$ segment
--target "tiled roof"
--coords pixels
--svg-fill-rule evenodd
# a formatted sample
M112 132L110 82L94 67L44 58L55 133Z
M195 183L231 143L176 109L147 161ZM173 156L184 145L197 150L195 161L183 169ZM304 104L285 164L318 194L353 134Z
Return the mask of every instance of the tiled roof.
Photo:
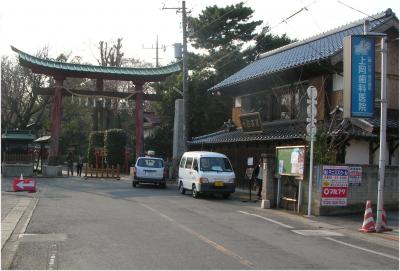
M397 118L390 118L388 115L386 123L386 127L389 129L398 129L399 127L399 120L397 115ZM380 124L380 116L375 116L374 118L366 119L365 120L372 124L374 128L378 128L379 130Z
M28 130L16 130L14 131L6 131L6 132L2 134L2 139L13 140L19 140L34 141L32 140L36 137Z
M188 143L193 145L200 144L213 144L222 143L237 142L260 141L278 140L299 139L304 139L306 135L304 122L288 122L276 124L272 123L264 124L263 127L263 132L259 134L247 134L242 132L242 130L236 130L228 132L224 130L213 133L210 134L192 138L192 140Z
M363 34L363 24L366 19L363 19L341 27L321 34L302 41L296 42L268 52L262 55L261 58L253 62L208 90L211 91L222 90L229 87L246 81L253 80L266 75L293 68L329 58L342 50L343 46L343 38L350 35ZM382 25L395 16L389 8L387 11L373 16L377 20L371 20L369 30L372 31Z
M20 64L32 68L40 69L49 72L45 74L60 72L64 74L85 75L93 76L101 78L107 78L112 76L112 78L118 80L118 76L129 79L142 78L148 78L164 76L168 76L181 70L180 61L167 66L154 68L136 68L120 67L100 66L77 64L54 61L46 59L39 58L31 55L19 50L12 46L11 45L12 50L18 53Z

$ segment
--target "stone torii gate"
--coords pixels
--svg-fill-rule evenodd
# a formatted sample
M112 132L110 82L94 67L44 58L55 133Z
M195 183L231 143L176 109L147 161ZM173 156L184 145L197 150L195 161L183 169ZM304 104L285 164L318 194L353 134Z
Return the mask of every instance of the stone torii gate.
M33 90L40 95L54 95L53 105L51 117L51 141L49 154L49 158L58 156L59 152L59 139L61 127L61 113L62 97L71 95L73 93L87 97L96 97L100 96L110 98L120 99L135 98L135 117L136 157L143 155L143 100L156 100L156 95L143 94L143 85L147 82L156 82L163 81L169 76L181 70L181 66L179 62L167 66L154 68L136 68L100 66L76 64L53 61L36 57L21 51L12 46L12 50L18 53L20 65L29 68L33 73L46 75L54 77L55 83L55 88L37 88ZM83 78L96 79L96 90L68 90L63 87L63 82L67 77L74 78ZM103 91L103 80L131 81L135 86L135 92Z

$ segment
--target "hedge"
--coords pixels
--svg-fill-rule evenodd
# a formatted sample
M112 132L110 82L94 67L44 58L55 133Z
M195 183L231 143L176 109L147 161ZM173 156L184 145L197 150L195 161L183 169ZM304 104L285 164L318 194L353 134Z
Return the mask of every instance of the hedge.
M103 131L94 131L90 133L89 137L88 156L88 160L90 164L94 166L96 162L95 155L95 147L104 147L104 142L105 132Z
M112 165L116 166L118 164L123 167L124 161L124 156L125 148L127 140L127 135L125 131L121 129L111 129L106 131L104 139L104 145L105 149L107 152L107 161L108 165Z

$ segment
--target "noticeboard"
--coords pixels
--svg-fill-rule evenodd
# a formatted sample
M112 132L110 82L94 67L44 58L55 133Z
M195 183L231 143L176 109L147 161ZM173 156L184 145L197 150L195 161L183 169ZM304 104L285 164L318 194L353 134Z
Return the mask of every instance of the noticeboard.
M302 180L304 171L305 151L305 146L286 146L284 147L276 147L276 171L279 175L300 177Z
M255 113L241 114L240 116L240 120L242 128L244 133L258 133L262 132L262 125L261 118L259 112L253 112Z

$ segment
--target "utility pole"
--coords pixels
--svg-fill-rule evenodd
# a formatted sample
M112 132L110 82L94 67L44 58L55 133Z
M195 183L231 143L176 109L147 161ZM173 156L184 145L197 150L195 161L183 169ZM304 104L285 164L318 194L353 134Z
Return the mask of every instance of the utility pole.
M381 39L381 101L381 111L380 134L380 141L379 164L379 171L377 205L376 231L377 232L383 232L382 223L382 217L384 201L383 198L383 190L384 186L385 174L386 158L385 160L386 152L386 139L387 105L386 89L387 71L387 37L383 36Z
M164 7L161 9L173 9L182 12L182 21L183 43L183 57L182 55L183 62L183 66L182 70L183 74L183 118L184 119L183 124L183 133L184 151L188 150L187 149L187 144L189 132L189 102L188 81L188 77L187 54L187 21L186 2L182 0L182 7L178 8L168 8Z
M159 58L159 49L163 49L165 53L166 46L165 48L165 45L161 45L161 47L158 46L158 34L156 37L156 45L155 47L151 46L151 49L150 47L146 48L143 46L142 50L143 49L147 49L156 50L156 67L159 67L159 59L163 59L161 58Z

